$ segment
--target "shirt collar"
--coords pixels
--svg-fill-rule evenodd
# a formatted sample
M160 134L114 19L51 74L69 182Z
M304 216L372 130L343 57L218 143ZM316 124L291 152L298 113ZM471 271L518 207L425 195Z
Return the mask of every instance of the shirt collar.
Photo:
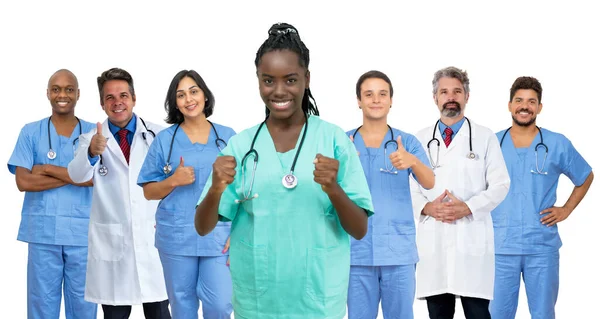
M449 127L453 130L453 135L457 135L455 134L459 131L463 124L466 118L464 116L461 120L454 124ZM444 134L444 131L448 126L443 123L440 121L438 126L441 134Z
M136 129L137 118L135 114L134 113L131 119L127 125L125 127L128 131L133 133L134 131L135 133ZM108 123L109 127L110 132L111 130L112 135L116 135L121 128L111 123L109 119Z

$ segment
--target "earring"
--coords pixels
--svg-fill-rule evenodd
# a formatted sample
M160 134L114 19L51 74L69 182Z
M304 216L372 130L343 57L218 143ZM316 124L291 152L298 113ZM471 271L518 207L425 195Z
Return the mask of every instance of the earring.
M208 100L208 98L205 98L205 102L209 101Z

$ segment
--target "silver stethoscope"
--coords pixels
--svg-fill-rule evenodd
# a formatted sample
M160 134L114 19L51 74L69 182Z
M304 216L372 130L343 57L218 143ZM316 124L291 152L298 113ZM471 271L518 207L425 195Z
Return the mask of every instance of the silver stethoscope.
M108 169L104 164L102 155L98 155L100 156L100 165L98 171L101 176L106 176L108 173ZM140 116L140 121L141 121L146 131L152 135L153 139L157 136L156 135L154 131L149 129L148 128L144 121ZM142 136L149 148L150 144L147 138L146 133L147 132L141 132Z
M436 170L434 169L441 167L439 164L439 158L440 146L441 144L439 140L435 137L436 133L440 120L438 120L434 126L432 139L427 143L428 153L432 165L432 169ZM471 125L469 120L466 116L465 119L468 125L469 131L469 151L466 156L470 159L474 160L478 158L477 154L473 152L472 141L472 130ZM435 163L433 162L433 158L431 154L431 150L430 146L432 142L436 142L437 146L437 154Z
M547 146L543 141L543 136L541 130L537 125L536 127L540 135L540 143L536 144L535 148L536 168L535 170L531 169L530 172L535 174L546 175L548 174L548 171L544 172L544 170L546 159L548 154L548 150L549 150ZM545 154L543 160L541 170L539 167L538 162L538 148L541 147L545 150ZM504 133L501 139L500 143L500 147L502 147L503 142L506 135L510 129L509 127Z
M258 197L257 192L252 196L252 192L258 160L258 153L254 147L257 138L263 126L266 122L266 118L260 125L254 136L249 150L242 159L241 166L241 175L242 191L243 199L235 199L235 203L241 203ZM296 187L298 183L298 179L294 174L294 169L306 135L308 123L308 118L305 112L305 121L304 130L289 173L283 176L282 181L283 186L288 189L292 189ZM250 183L250 187L246 192L245 185L245 170L246 162L251 155L253 158L253 167Z
M396 174L398 173L394 166L390 162L391 167L388 166L388 161L386 161L387 155L387 151L388 145L395 145L395 149L398 150L398 144L394 137L393 131L391 127L387 124L391 137L391 139L385 142L384 147L384 157L383 159L385 168L380 168L380 172L382 172L390 174ZM355 131L352 136L353 140L355 140L357 134L362 125L355 130Z
M172 166L170 162L173 146L175 137L178 130L181 124L179 123L176 127L171 140L169 150L168 156L164 166L163 167L163 172L166 176L172 172ZM212 122L211 122L207 120L208 122L211 126L214 133L216 137L215 143L220 152L224 147L221 145L227 146L227 144L224 140L220 138L216 129Z
M50 131L51 115L48 120L47 130L48 134L49 152L48 150L47 155L48 159L53 160L56 158L57 154L52 148ZM79 136L74 139L72 143L73 151L75 151L75 146L79 138L79 137L82 133L82 129L80 120L76 117L75 117L77 120L79 128Z

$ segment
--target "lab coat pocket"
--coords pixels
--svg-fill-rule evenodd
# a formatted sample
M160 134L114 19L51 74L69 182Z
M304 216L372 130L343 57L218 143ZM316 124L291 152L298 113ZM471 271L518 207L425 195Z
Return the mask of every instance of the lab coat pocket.
M349 253L345 253L343 248L338 246L331 248L314 248L308 250L307 258L306 291L309 296L314 300L322 303L325 299L338 296L347 292L349 277Z
M436 252L436 244L437 240L436 227L436 223L435 219L429 216L423 216L423 214L418 226L418 230L416 234L417 248L419 257L426 257L434 255Z
M472 256L481 256L485 254L487 245L486 234L486 225L485 221L474 220L470 221L464 220L462 223L457 223L457 241L458 251L464 254Z
M389 234L388 238L389 242L389 248L393 251L401 253L404 255L412 254L411 253L415 244L415 235L416 233L414 225L409 222L400 222L390 221L388 226L389 230Z
M230 245L230 254L231 258L230 265L232 281L234 288L245 292L240 296L252 296L257 297L262 295L267 291L268 285L268 254L265 246L252 246L242 241L238 241Z
M121 224L104 224L93 222L91 222L89 230L89 240L90 244L89 247L91 255L95 259L106 261L120 261L123 257L123 242L124 238Z

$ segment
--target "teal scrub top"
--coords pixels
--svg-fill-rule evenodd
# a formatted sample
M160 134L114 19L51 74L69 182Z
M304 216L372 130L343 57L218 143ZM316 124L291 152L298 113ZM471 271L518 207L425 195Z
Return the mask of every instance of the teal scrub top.
M318 153L339 160L338 182L352 201L371 215L373 211L372 201L368 186L356 149L342 129L315 116L309 116L305 142L300 151L294 173L298 179L298 185L290 190L281 185L283 176L288 174L300 142L300 137L295 148L285 153L277 153L272 139L266 125L261 129L254 147L259 156L252 193L259 196L239 204L234 200L242 198L242 159L248 151L259 124L232 137L221 155L233 155L237 162L235 181L222 194L219 210L221 220L232 220L231 233L230 264L233 287L233 304L236 318L343 318L345 314L350 264L350 235L342 228L337 214L327 195L313 179L314 166L313 161ZM254 163L253 158L249 158L244 167L246 193L250 185ZM212 173L200 198L199 203L204 198L212 183Z

